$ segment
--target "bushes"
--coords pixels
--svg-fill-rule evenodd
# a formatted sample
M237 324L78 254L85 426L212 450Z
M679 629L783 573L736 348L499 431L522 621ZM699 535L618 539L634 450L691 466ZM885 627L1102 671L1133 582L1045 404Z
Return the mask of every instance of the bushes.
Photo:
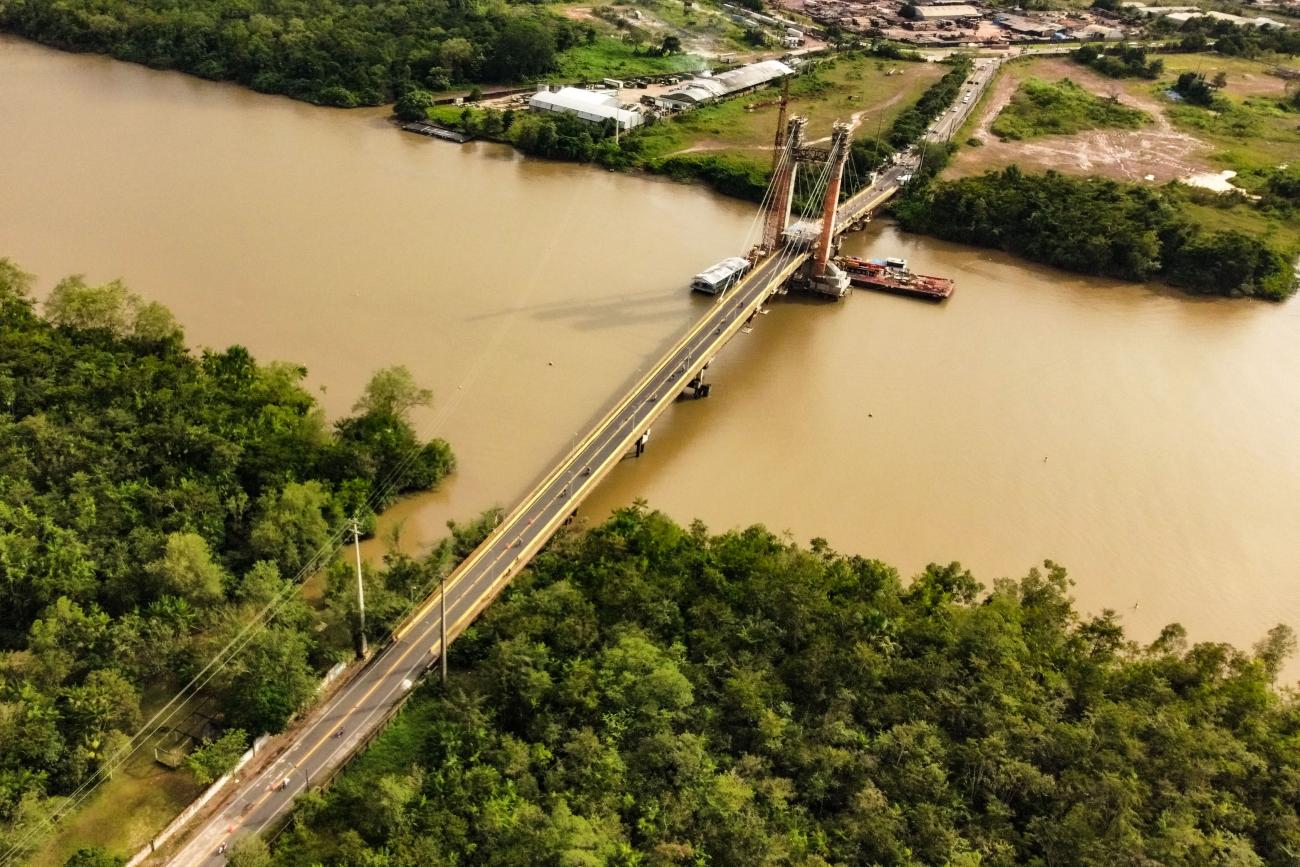
M1134 129L1150 121L1150 115L1089 93L1068 79L1053 83L1031 78L1024 81L1009 103L998 115L990 130L1004 140L1018 140L1052 134L1069 134L1096 128L1113 128Z
M761 202L768 184L770 173L767 167L751 159L735 155L695 153L673 156L651 164L650 168L654 171L665 174L677 180L702 180L723 194L755 202Z
M952 60L953 68L923 93L915 105L902 112L894 122L888 135L888 141L895 149L902 149L919 140L931 122L950 107L960 94L965 81L973 67L972 61L966 55L957 55Z
M1091 44L1085 44L1071 53L1072 59L1112 78L1140 77L1153 80L1159 77L1164 67L1163 59L1147 60L1146 49L1139 46L1130 46L1116 45L1104 48Z
M1074 271L1133 280L1160 279L1195 293L1252 296L1278 301L1296 291L1287 254L1236 230L1208 232L1190 223L1178 213L1178 197L1172 192L1094 178L1073 178L1053 173L1026 175L1014 166L980 176L944 182L913 192L897 203L894 211L905 229L930 233L946 239L1006 250L1030 259Z

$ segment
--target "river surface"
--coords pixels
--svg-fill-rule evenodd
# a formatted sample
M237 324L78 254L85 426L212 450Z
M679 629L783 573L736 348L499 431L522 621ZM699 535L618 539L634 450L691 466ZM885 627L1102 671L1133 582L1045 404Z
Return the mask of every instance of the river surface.
M0 251L39 275L42 294L61 276L79 271L96 281L121 276L136 292L169 305L197 345L245 344L260 358L298 360L332 416L344 415L374 369L402 363L435 392L436 405L415 418L422 432L451 440L462 468L440 492L399 503L385 524L401 523L403 547L420 547L440 535L447 518L467 518L492 504L510 505L707 302L685 291L690 274L743 248L754 210L696 188L522 158L492 144L452 145L394 131L379 112L324 109L96 57L73 56L0 37ZM1276 621L1300 624L1300 305L1191 300L1150 287L1073 277L997 255L907 235L879 223L845 242L849 254L905 255L917 271L955 277L958 291L944 306L859 291L842 304L780 301L711 366L712 398L680 403L655 427L644 458L625 460L582 511L594 519L641 496L684 523L698 516L716 530L759 522L802 542L821 535L839 550L881 558L911 575L931 561L961 560L983 580L1020 575L1047 557L1068 566L1083 609L1115 608L1140 639L1177 620L1196 638L1251 643Z

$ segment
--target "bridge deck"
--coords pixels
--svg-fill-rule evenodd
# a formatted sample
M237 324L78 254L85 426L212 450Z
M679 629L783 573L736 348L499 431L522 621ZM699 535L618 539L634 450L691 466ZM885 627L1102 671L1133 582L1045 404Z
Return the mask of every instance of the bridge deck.
M755 267L747 277L723 295L658 360L497 527L446 579L447 634L449 641L458 636L533 557L606 474L632 449L637 437L647 430L723 346L743 328L749 319L806 262L808 252L779 251ZM182 865L221 865L225 858L216 852L218 844L242 833L260 831L280 817L299 793L337 768L388 718L412 685L440 656L440 601L436 592L407 617L394 636L344 688L310 713L273 763L245 781L169 862ZM901 167L882 173L875 186L846 201L837 214L837 226L846 227L894 193Z

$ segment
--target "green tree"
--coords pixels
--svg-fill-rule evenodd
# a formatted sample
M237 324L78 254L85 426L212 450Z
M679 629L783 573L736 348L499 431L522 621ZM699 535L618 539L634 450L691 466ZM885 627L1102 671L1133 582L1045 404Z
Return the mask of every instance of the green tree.
M260 836L252 833L236 840L230 849L227 858L227 863L232 867L269 867L273 862L270 850Z
M156 342L171 340L183 340L183 329L169 309L157 302L143 302L136 305L134 312L134 320L132 325L131 336L138 340Z
M221 599L224 593L224 585L227 579L224 570L213 559L211 551L203 538L195 533L172 533L167 538L162 556L148 567L149 571L157 577L166 591L178 595L199 606L210 604Z
M400 120L409 121L427 120L427 111L433 104L433 95L426 90L418 89L410 89L397 100L393 110Z
M471 78L478 60L478 53L474 45L467 39L463 37L453 37L441 43L438 48L438 60L441 67L447 70L452 81L465 81Z
M487 63L489 74L501 79L513 81L550 72L555 67L555 41L550 30L536 20L529 18L511 18L498 34Z
M324 488L318 481L313 480L302 483L291 482L278 492L266 492L259 501L258 514L250 534L250 547L255 556L275 563L283 576L295 576L303 569L316 562L315 557L324 549L329 538L329 527L323 513L330 500Z
M110 854L102 847L82 847L76 850L64 863L64 867L120 867L126 863L124 858Z
M127 333L131 312L132 295L120 281L114 281L98 286L88 285L80 274L60 281L51 292L45 302L45 313L48 320L56 325L82 330L104 331L116 337Z
M410 371L404 366L396 366L378 370L369 381L362 395L353 406L353 412L383 415L399 418L406 418L411 410L419 406L429 406L432 402L432 392L417 385Z
M278 732L293 714L302 709L315 693L317 680L308 662L308 646L306 638L301 632L281 627L272 627L261 631L240 655L238 670L230 677L223 691L227 717L233 727L246 731L261 732Z
M243 729L229 729L214 740L205 740L202 745L186 756L186 765L197 784L206 785L226 774L233 767L248 748L248 736Z

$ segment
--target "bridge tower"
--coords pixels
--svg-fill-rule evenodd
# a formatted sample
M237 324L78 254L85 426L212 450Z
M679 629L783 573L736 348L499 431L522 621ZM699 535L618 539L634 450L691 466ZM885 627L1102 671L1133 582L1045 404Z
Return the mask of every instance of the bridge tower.
M820 231L813 256L808 265L806 287L815 292L840 297L845 296L849 286L849 277L829 260L836 240L837 216L843 172L849 155L853 125L837 121L833 126L829 158L831 165L823 202Z
M807 119L798 115L785 121L786 99L784 93L780 113L782 124L778 129L775 144L777 149L773 160L775 173L772 182L772 194L765 217L762 244L763 255L770 254L780 246L782 235L788 225L791 211L800 151L804 149L804 135Z

